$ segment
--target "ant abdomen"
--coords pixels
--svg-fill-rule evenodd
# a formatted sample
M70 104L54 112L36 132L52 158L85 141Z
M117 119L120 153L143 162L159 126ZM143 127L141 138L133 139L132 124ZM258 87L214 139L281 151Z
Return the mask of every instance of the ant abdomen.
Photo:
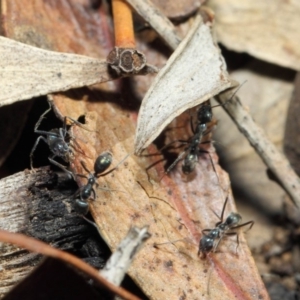
M112 154L108 152L105 152L101 154L96 158L94 166L95 174L99 174L104 172L104 171L108 169L112 162Z
M196 164L198 160L198 154L192 153L188 153L184 159L182 165L182 172L187 175L193 172L196 166Z
M81 198L77 198L75 201L75 209L78 214L82 215L86 215L89 211L89 206L88 202L85 201L80 199Z

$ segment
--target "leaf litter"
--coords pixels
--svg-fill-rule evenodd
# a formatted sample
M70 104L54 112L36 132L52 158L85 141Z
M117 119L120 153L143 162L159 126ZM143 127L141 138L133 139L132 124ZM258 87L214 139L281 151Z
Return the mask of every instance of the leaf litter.
M127 232L129 227L149 225L152 237L146 244L131 267L129 273L151 299L163 299L167 294L170 299L182 297L195 298L207 298L208 280L210 275L209 296L213 299L230 299L234 296L239 299L268 298L244 239L241 234L238 257L235 253L235 242L230 240L222 242L218 252L212 255L209 261L201 261L197 255L199 241L202 229L212 227L218 221L213 211L219 214L230 188L227 174L218 167L216 154L211 152L217 174L212 166L210 157L207 155L201 158L196 170L197 175L192 180L184 181L177 166L170 176L166 176L159 182L164 169L162 164L158 164L147 173L145 169L158 160L158 156L144 157L130 156L117 170L99 180L100 187L106 187L113 191L97 190L97 200L91 203L91 210L102 235L113 250ZM84 115L86 126L96 131L91 134L74 126L74 133L83 151L83 157L78 154L72 166L75 170L80 170L80 159L85 160L88 169L92 169L92 164L96 156L103 151L111 151L115 165L133 150L135 124L137 117L136 108L139 104L127 93L120 93L121 82L114 82L87 89L75 90L53 96L56 107L60 114L77 118ZM72 51L84 55L95 55L89 53L89 49L102 49L96 37L92 40L86 38L84 27L80 27L82 31L80 36L72 35ZM64 13L69 17L64 22L82 17L73 2L69 2L72 8L67 10L58 3L47 8L47 14L56 17ZM52 50L59 51L65 50L66 45L60 42L65 33L59 27L60 23L56 22L57 30L51 30ZM52 21L32 17L32 27L39 28L40 32L48 36ZM6 21L8 25L16 9L11 1L7 3ZM24 21L21 15L14 24L14 28L21 29ZM99 26L96 31L99 36L102 29L108 37L108 28ZM93 27L98 19L91 16L87 21ZM40 3L39 9L43 15L46 8L44 3ZM231 198L229 199L228 212L234 209ZM149 146L149 152L157 152L154 146ZM33 7L32 3L28 0L25 7ZM89 45L82 49L82 42ZM125 80L123 87L130 82ZM173 129L174 139L177 133ZM179 133L177 138L183 138ZM172 243L165 242L180 240ZM74 41L78 43L78 50Z

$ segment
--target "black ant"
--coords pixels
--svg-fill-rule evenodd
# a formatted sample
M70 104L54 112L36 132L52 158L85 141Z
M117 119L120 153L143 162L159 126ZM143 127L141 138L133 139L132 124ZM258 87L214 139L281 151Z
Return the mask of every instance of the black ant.
M33 170L33 155L41 139L48 145L50 150L53 154L48 158L51 163L57 166L62 169L66 172L73 176L72 172L71 172L66 169L67 167L54 160L55 157L59 157L69 164L72 153L69 143L72 138L70 134L67 129L67 120L69 120L83 128L82 124L73 119L69 117L64 116L63 127L61 128L56 128L49 131L44 131L38 129L45 115L50 111L51 111L52 107L51 103L49 101L49 107L40 117L34 128L35 133L41 134L37 139L30 153L30 165ZM41 136L43 135L47 137Z
M195 129L193 125L192 118L190 120L191 128L193 133L193 137L186 141L182 140L179 140L180 143L185 144L190 144L186 148L168 168L165 173L169 173L182 157L186 154L185 158L183 159L182 170L184 174L189 174L193 172L196 166L200 152L204 152L207 153L207 151L200 149L199 145L200 145L204 135L208 133L207 129L208 129L207 125L212 119L212 108L209 101L205 101L199 108L197 114L197 124Z
M83 161L80 162L85 171L88 172L88 176L79 174L75 175L82 177L87 178L87 184L82 187L76 192L75 197L75 208L78 213L84 216L88 213L89 209L89 205L87 201L92 195L92 199L95 200L96 194L94 189L94 185L98 185L96 181L100 176L104 176L110 173L118 168L118 167L131 153L127 154L115 167L106 172L104 172L108 169L112 162L112 154L108 152L104 152L98 156L95 161L94 166L94 173L90 172Z
M207 126L212 120L212 108L220 106L224 106L230 101L231 101L240 88L244 83L239 86L239 87L225 103L219 105L211 106L210 100L203 102L200 106L197 113L197 123L196 128L194 128L192 118L190 120L191 128L194 135L187 141L183 140L178 140L170 143L179 142L183 144L190 144L179 155L175 161L169 166L165 173L168 174L174 167L183 157L186 153L186 155L183 160L182 167L182 172L187 175L192 173L195 169L198 158L200 153L209 153L209 152L200 148L200 144L206 143L207 142L202 142L203 136L209 133L208 126Z
M239 245L239 241L238 234L235 230L245 226L250 225L248 229L249 231L252 227L255 221L249 221L242 224L238 224L241 222L242 218L238 213L231 212L223 223L225 209L228 201L228 197L227 197L223 206L221 217L219 217L220 221L216 223L214 229L206 229L202 230L203 235L199 243L199 247L198 254L203 253L204 258L207 253L211 252L211 251L215 252L219 244L223 237L228 236L237 235L237 248Z
M97 197L94 189L94 185L97 184L96 180L98 177L106 175L115 169L115 168L103 174L103 172L108 169L112 162L112 155L108 152L104 152L97 157L94 164L94 173L90 172L83 161L80 162L85 171L89 173L89 176L78 174L75 175L82 177L87 178L87 184L80 188L75 195L75 205L77 212L83 215L87 214L89 210L89 205L87 201L93 194L93 201Z

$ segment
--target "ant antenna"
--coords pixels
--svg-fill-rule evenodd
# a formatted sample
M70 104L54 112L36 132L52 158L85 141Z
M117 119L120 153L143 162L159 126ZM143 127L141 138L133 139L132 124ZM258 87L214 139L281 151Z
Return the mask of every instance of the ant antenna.
M241 88L247 81L246 79L245 81L241 83L230 97L231 98L227 99L224 103L215 105L213 106L210 107L212 108L218 107L222 106L223 107L227 105L227 103L229 103Z

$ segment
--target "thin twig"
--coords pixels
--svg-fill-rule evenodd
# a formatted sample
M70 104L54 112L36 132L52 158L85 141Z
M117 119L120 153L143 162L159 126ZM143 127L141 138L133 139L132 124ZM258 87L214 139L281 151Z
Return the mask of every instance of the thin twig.
M151 1L147 0L139 1L141 0L126 0L137 12L140 15L148 22L151 26L165 41L171 49L175 50L181 41L181 38L177 35L176 30L174 26L170 20L156 7L155 7Z
M289 195L296 206L300 209L300 180L299 178L292 168L288 160L275 146L267 137L262 129L256 124L247 110L243 106L237 96L234 96L232 100L230 101L223 107L235 123L237 127L245 136L266 165L270 169L280 182L281 185ZM218 95L217 99L222 105L230 96L233 90L229 90Z
M43 242L39 241L35 239L22 234L14 233L9 232L4 230L0 230L0 242L10 243L26 249L33 252L42 254L51 257L55 258L68 263L79 269L90 276L101 285L105 287L117 295L118 295L124 299L133 300L139 300L139 298L120 287L114 285L101 276L97 270L90 266L80 259L66 252L54 248Z
M100 274L109 281L114 284L119 286L123 280L125 275L133 260L136 254L139 250L143 243L151 236L148 232L148 228L147 226L140 229L136 227L131 228L125 238L121 242L117 248L106 263L105 267L101 271L100 269Z

